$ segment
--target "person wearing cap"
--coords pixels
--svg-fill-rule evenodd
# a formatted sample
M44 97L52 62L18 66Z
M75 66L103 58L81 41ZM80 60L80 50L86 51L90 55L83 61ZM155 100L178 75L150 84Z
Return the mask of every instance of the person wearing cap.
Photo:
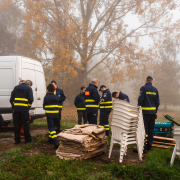
M99 105L98 105L100 101L100 96L97 89L99 84L99 83L98 79L95 78L89 85L86 89L85 94L85 103L87 114L87 119L90 125L91 124L96 124L97 126L97 121L98 111Z
M56 81L53 80L51 83L54 87L55 89L54 93L58 98L58 104L59 112L59 116L56 120L55 125L57 129L56 130L57 133L60 133L60 128L61 114L62 109L63 105L64 100L65 102L66 97L62 89L58 88L57 85Z
M109 89L107 89L105 85L101 85L100 89L98 90L102 92L102 95L100 105L100 122L99 126L102 127L104 127L106 130L106 136L109 136L109 123L108 118L109 120L109 114L111 113L112 107L112 102L111 91L110 93Z
M118 94L118 92L114 92L112 93L112 97L118 99L123 100L129 102L130 102L129 99L129 97L125 94L120 91Z
M84 86L83 85L80 89L80 94L77 95L75 99L74 104L77 108L78 118L78 123L80 126L82 122L82 118L84 120L84 124L88 123L87 122L87 116L85 104L85 97L84 99L86 87Z

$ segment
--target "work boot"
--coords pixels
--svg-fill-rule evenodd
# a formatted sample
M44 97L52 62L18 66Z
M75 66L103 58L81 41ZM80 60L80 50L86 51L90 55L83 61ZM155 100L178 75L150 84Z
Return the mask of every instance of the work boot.
M55 144L54 143L54 147L57 149L59 147L59 143Z
M30 143L33 141L31 140L27 140L29 141L25 141L25 144Z
M15 144L18 144L22 142L20 141L15 141L14 145Z

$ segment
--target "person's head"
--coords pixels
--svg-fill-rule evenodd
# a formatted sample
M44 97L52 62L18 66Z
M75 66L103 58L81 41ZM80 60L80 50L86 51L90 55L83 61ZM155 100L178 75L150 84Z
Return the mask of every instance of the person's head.
M107 88L105 85L101 85L99 91L104 92Z
M51 81L51 83L54 87L56 89L57 88L57 84L55 80Z
M55 88L53 84L49 84L47 87L48 93L54 93Z
M99 83L100 83L98 79L96 78L94 78L91 83L94 85L98 87Z
M112 97L118 99L119 95L119 93L117 92L113 92L112 95Z
M26 80L20 80L19 83L19 85L26 82L24 81Z
M30 87L33 85L32 81L30 80L26 80L25 83L26 84Z
M146 83L150 83L148 82L153 83L153 78L150 76L149 75L146 79Z
M86 87L84 86L83 85L80 89L81 94L85 94Z

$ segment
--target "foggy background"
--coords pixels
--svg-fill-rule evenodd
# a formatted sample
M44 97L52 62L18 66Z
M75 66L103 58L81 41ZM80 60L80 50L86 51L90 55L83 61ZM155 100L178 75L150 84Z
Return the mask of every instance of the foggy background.
M131 103L136 104L140 87L144 85L146 77L150 75L154 78L154 85L159 91L161 105L158 116L159 120L163 120L162 114L168 114L172 116L180 123L180 117L179 113L180 109L180 65L179 41L180 33L180 1L172 0L167 1L161 0L152 1L148 0L141 1L133 0L56 0L0 0L0 56L19 55L35 59L41 62L43 65L47 84L56 79L59 88L63 89L67 98L64 105L74 109L73 104L75 97L79 92L81 86L88 86L93 78L98 78L100 81L100 85L105 85L112 91L121 91L128 95Z

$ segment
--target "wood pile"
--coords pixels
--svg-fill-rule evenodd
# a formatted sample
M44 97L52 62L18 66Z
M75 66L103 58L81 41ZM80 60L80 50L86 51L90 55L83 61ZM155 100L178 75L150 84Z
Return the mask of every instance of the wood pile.
M87 124L83 125L77 125L73 128L71 129L67 129L57 135L57 136L60 141L60 145L58 149L56 151L56 155L61 159L69 160L70 159L80 160L81 159L87 159L101 154L105 152L105 146L107 142L105 134L105 129L96 125L90 124Z

